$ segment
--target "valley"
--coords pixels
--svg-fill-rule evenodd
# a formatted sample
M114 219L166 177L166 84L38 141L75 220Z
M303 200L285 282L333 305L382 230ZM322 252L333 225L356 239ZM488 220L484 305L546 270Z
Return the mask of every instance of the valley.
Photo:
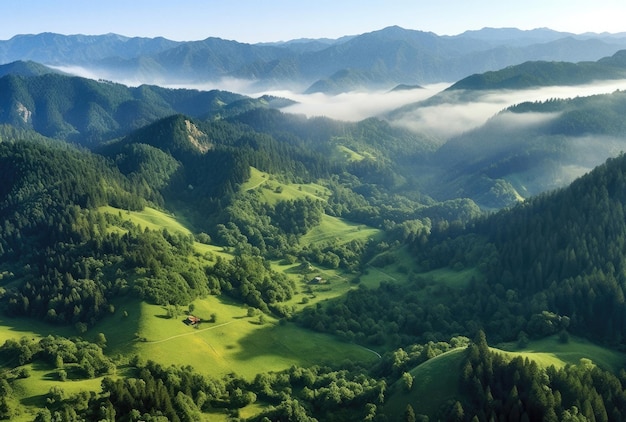
M626 171L623 79L626 75L622 38L594 37L597 58L575 38L562 40L557 32L542 32L551 60L525 60L540 47L523 37L506 48L513 63L480 61L504 50L505 40L478 41L490 30L453 38L392 27L362 35L319 43L250 46L214 38L191 43L163 40L43 35L0 43L0 58L8 57L9 44L31 42L31 53L0 67L0 418L9 420L234 421L622 420L626 406L626 217ZM107 51L120 51L119 40L128 43L116 62L132 76L138 66L159 65L162 78L186 62L179 75L201 84L211 78L257 76L254 85L268 92L261 95L149 85L127 86L118 81L90 79L58 72L58 68L111 63ZM350 100L382 113L343 120L306 113L308 104L290 98L288 88L271 86L279 74L301 89L295 97L347 108ZM58 52L56 68L25 60L43 57L42 43L73 45L83 56ZM387 54L373 67L365 61L381 46L406 58L394 64ZM582 61L557 61L564 50L554 45L577 47ZM418 72L409 77L419 49L424 53ZM199 70L208 50L214 60ZM446 86L440 92L425 94L432 86ZM460 41L470 55L458 56Z

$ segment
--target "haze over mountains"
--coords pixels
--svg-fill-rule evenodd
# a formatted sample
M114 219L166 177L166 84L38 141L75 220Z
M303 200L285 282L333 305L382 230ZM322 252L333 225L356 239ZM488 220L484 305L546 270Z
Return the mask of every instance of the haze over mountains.
M456 36L439 36L433 33L405 29L395 26L368 33L331 40L295 40L281 43L249 44L215 38L197 41L177 42L159 38L129 38L114 34L96 36L51 34L21 35L0 42L0 64L20 60L29 60L105 79L134 84L187 84L218 83L227 80L243 80L247 92L279 88L297 91L338 93L360 89L390 89L399 84L427 84L456 81L472 74L499 69L529 60L594 61L613 54L626 46L626 34L588 34L578 35L543 29L528 31L486 28L479 31L469 31Z
M394 27L339 39L302 40L252 45L214 38L188 42L106 35L98 36L27 35L0 42L0 104L0 418L28 420L277 420L322 421L451 420L583 420L622 421L626 402L626 217L626 36L622 34L566 34L548 30L484 29L450 37Z
M356 122L377 115L392 124L409 130L416 143L434 151L404 170L402 177L418 177L421 191L442 201L467 196L484 208L498 208L566 184L619 151L626 144L620 131L606 133L606 125L616 125L607 115L596 126L587 125L582 133L559 130L574 120L552 106L540 107L532 113L500 113L503 109L525 102L609 93L624 87L626 64L624 51L619 51L626 38L608 34L576 36L545 30L486 29L449 37L392 27L376 32L333 40L299 40L269 45L251 45L217 39L192 42L173 42L162 39L126 38L111 34L100 36L65 36L50 34L19 36L0 43L0 50L7 59L19 56L21 60L0 66L0 122L93 147L106 140L121 136L157 120L177 113L198 119L223 118L258 108L279 108L285 112L332 116ZM147 85L132 88L106 80L78 79L60 71L80 68L92 75L112 67L116 66L115 80L131 77L172 81L193 80L195 86L204 81L241 77L246 69L258 69L246 76L248 85L280 84L282 98L271 96L251 97L218 90L170 89ZM426 85L425 89L415 81L440 81L451 76L451 60L464 60L463 72L498 65L485 57L492 55L515 62L519 55L550 56L550 60L530 61L470 75L453 84ZM288 88L330 73L332 77L315 81L305 93L291 92ZM586 58L619 50L593 61L556 61L562 57ZM569 109L587 107L583 101L561 103ZM290 70L280 78L269 77L281 68ZM54 69L34 62L31 58L54 64ZM433 63L444 64L435 73ZM379 90L384 86L393 86L398 89ZM323 93L313 91L324 85Z

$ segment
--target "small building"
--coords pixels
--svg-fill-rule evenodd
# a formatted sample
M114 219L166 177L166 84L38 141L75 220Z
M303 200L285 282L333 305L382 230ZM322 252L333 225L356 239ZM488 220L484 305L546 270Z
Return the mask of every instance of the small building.
M308 283L313 284L326 284L327 282L328 281L324 279L320 276L316 276Z
M188 315L187 319L185 321L186 324L193 326L199 324L201 321L201 319L192 315Z

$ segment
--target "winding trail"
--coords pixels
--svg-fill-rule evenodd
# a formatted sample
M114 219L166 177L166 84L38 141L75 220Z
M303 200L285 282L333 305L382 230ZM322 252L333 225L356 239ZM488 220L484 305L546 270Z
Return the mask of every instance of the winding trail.
M233 320L217 325L213 326L203 329L198 329L188 333L186 333L175 335L164 339L153 341L148 341L143 343L148 344L156 344L161 343L177 338L192 335L222 327L230 324L236 322L235 320Z

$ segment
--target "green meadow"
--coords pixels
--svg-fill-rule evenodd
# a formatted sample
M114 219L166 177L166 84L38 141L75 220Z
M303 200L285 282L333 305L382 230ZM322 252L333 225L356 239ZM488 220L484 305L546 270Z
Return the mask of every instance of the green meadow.
M246 307L222 297L210 296L194 302L193 314L203 320L196 326L185 325L188 309L181 309L178 316L170 318L165 307L141 302L131 311L126 310L128 316L116 314L106 318L94 331L103 332L107 338L116 337L113 342L109 341L108 353L137 354L163 364L190 365L201 373L220 378L232 372L250 379L260 372L283 370L293 365L305 366L343 360L366 362L377 359L375 355L356 345L343 342L332 336L303 330L290 323L279 324L277 320L267 315L248 316ZM215 322L208 322L214 313L216 317Z
M558 336L551 336L543 339L532 341L524 349L518 349L516 343L506 343L498 345L496 350L512 357L518 356L527 357L534 360L540 365L544 367L552 365L556 367L562 367L568 364L579 364L582 359L589 359L595 364L607 370L617 373L626 365L626 355L610 349L598 345L581 338L570 336L569 341L565 343L558 340Z
M146 207L141 211L132 211L124 210L110 206L99 207L99 211L110 214L120 216L123 220L128 221L138 226L152 230L161 230L165 229L173 233L180 233L186 235L192 235L192 231L189 229L176 217L159 210L150 207ZM213 245L209 245L198 242L194 242L194 248L199 255L212 254L228 258L233 257L225 251L223 247ZM124 229L120 227L115 228L123 231Z
M366 240L377 236L381 233L380 230L361 224L353 223L343 219L326 215L323 214L321 224L313 228L301 238L301 243L307 244L346 243L355 240Z
M417 413L426 414L433 420L449 400L456 400L463 401L464 396L459 387L461 369L465 348L458 348L442 354L419 365L409 372L414 378L412 389L407 391L401 379L390 386L388 398L385 404L385 411L390 420L403 420L405 410L409 403ZM543 339L532 341L524 349L517 349L515 343L506 343L490 348L492 352L500 353L512 360L519 356L535 361L542 369L551 366L561 368L568 364L575 365L581 364L581 359L587 359L603 368L616 373L623 368L626 363L626 355L592 343L580 338L571 337L568 343L559 342L558 336L551 336Z
M404 413L409 403L415 409L416 413L425 414L434 419L443 405L449 400L457 400L461 395L459 388L459 379L465 348L459 348L444 353L421 364L409 372L414 377L413 385L410 391L406 390L401 379L390 386L388 397L384 409L390 420L404 420Z
M291 200L306 197L310 197L311 199L326 200L330 194L329 190L325 187L321 185L313 183L302 184L290 183L282 183L272 175L260 171L251 166L251 176L249 180L241 185L241 191L257 190L262 194L262 198L268 203L273 204L282 200Z

